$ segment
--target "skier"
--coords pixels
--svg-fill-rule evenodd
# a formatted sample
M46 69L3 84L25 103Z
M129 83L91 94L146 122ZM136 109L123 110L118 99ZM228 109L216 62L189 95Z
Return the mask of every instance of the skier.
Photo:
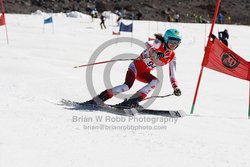
M115 12L117 16L118 16L116 21L118 26L119 26L120 22L121 18L122 20L122 15L120 11L116 10L116 12Z
M104 26L105 30L106 28L105 21L105 17L103 13L102 13L100 17L101 21L100 25L101 27L102 30Z
M181 91L178 87L177 81L175 77L176 59L174 50L178 47L181 42L182 36L180 32L176 29L168 29L163 37L161 34L155 34L156 39L154 41L150 41L146 42L147 49L142 52L139 57L130 64L128 68L124 84L106 90L101 93L97 96L90 100L84 103L89 104L105 105L104 102L109 99L118 94L129 90L133 85L135 79L142 82L147 83L147 84L139 90L131 97L128 100L126 99L121 103L117 106L133 107L135 108L140 107L139 102L143 100L147 95L150 91L154 89L160 81L153 75L149 72L157 67L163 66L169 63L169 73L174 95L179 96L181 95Z
M229 36L228 31L226 28L225 30L218 33L219 39L220 40L227 46L228 46L228 42Z

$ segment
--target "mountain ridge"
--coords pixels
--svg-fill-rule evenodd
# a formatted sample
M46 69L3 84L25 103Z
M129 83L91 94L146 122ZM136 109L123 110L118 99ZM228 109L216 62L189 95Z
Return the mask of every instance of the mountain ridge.
M96 8L99 13L107 10L114 12L118 10L124 11L124 18L129 19L133 19L131 18L146 20L169 21L175 21L174 15L179 14L179 22L193 23L211 22L217 0L186 0L172 1L160 0L156 1L144 0L136 0L138 1L130 0L5 0L4 3L6 13L10 13L29 14L38 10L46 12L63 12L78 11L86 14L90 14L91 10ZM225 1L221 1L220 10L224 17L223 23L228 24L235 24L250 25L250 0L229 0Z

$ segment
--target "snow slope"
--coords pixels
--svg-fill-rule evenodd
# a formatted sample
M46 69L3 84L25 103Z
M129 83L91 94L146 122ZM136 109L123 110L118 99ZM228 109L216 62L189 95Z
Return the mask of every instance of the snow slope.
M85 166L98 167L103 166L158 167L165 166L178 167L182 166L225 167L249 167L250 142L250 123L247 117L249 89L249 83L208 69L204 70L194 115L175 120L166 118L164 123L161 117L153 116L136 116L137 120L130 120L131 118L100 112L73 110L59 104L62 98L77 101L84 101L91 98L91 94L87 89L86 68L73 69L74 65L86 64L95 50L105 42L116 37L112 35L112 31L116 31L113 20L106 20L107 30L100 30L99 20L92 21L86 17L78 18L69 18L62 14L54 16L54 34L52 30L52 24L45 25L45 32L43 32L43 15L26 15L6 14L10 44L6 45L5 28L0 26L0 103L0 167L7 167L45 167L74 167ZM149 107L157 109L183 109L189 114L200 69L206 37L211 25L153 22L141 21L135 21L133 38L145 41L156 32L164 33L166 28L178 28L183 34L183 42L176 51L177 57L177 77L183 94L180 98L172 96L164 99L158 99ZM250 27L231 25L215 25L215 35L218 30L228 29L230 34L229 44L232 49L245 59L249 60L249 49ZM111 67L106 65L95 66L93 72L93 80L95 91L99 92L105 89L104 77L110 79L113 86L123 82L127 68L130 62L118 62L113 64L110 74L104 73L105 68ZM138 54L142 51L141 47L127 43L119 43L107 47L98 57L97 61L109 60L116 56L126 53ZM168 67L164 67L163 86L159 95L171 93L172 89L169 83L168 72ZM134 86L127 94L132 93L144 85L136 81ZM104 129L86 129L86 126L105 127ZM114 98L107 103L116 103L122 100L118 98ZM113 129L116 128L129 126L135 129ZM85 118L80 122L75 122L73 118ZM122 37L130 37L130 33L122 33ZM99 123L96 117L103 118ZM153 129L141 129L147 127Z

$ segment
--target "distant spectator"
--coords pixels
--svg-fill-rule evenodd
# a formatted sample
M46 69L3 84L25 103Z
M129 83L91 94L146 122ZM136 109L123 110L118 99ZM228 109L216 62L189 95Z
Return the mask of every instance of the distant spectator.
M116 10L116 12L115 12L118 17L116 21L119 26L119 23L122 17L122 15L120 11Z
M103 29L103 26L106 30L105 19L105 17L103 13L102 13L101 17L100 15L101 23L100 22L101 29Z
M194 19L194 21L192 22L197 23L198 16L196 14L192 14L192 16Z
M228 46L228 42L229 36L228 31L226 28L225 30L218 33L219 40L220 40L227 46Z
M167 16L167 21L170 22L172 21L171 14L172 11L171 8L168 8L166 12L165 10L165 12Z
M135 20L135 15L132 11L131 15L131 19L134 20Z
M200 14L199 19L199 23L202 23L203 18L202 17Z
M136 15L138 20L140 20L142 16L142 14L139 10L138 13Z
M231 24L231 16L227 16L229 17L227 18L228 24Z
M174 16L174 18L175 22L179 22L180 15L178 14L180 13L176 13Z
M222 13L220 12L218 15L218 22L219 24L223 24L223 19L224 17Z
M167 14L167 21L170 22L171 22L172 19L171 18L170 14Z
M93 22L93 18L97 18L98 12L95 7L91 12L92 20Z
M127 10L125 9L121 9L121 16L122 18L126 18L127 16Z

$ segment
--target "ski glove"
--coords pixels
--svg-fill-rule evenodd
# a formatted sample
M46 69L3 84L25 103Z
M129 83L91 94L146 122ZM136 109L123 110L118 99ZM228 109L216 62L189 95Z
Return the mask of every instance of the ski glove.
M176 96L180 96L181 94L181 90L177 87L175 88L174 89L174 95Z

